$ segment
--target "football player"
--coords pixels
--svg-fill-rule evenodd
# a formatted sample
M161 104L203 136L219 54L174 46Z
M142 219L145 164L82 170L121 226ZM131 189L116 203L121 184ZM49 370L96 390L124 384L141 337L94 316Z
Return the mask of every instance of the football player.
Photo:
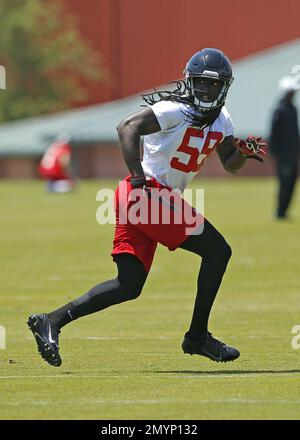
M62 134L58 140L51 145L46 151L39 165L38 170L41 177L47 180L47 187L49 192L62 193L69 192L75 188L75 182L74 173L71 166L72 147L69 142L69 137L64 134Z
M97 285L85 294L51 313L30 315L28 324L34 335L41 355L50 365L59 366L62 361L59 353L58 336L61 328L73 320L104 309L112 305L137 298L141 293L151 266L157 243L161 243L173 251L178 248L197 254L202 259L198 276L196 297L191 324L183 339L182 348L184 353L201 355L218 362L233 361L239 357L239 351L214 338L208 330L209 315L231 255L231 248L219 231L195 210L193 226L183 218L177 223L171 215L169 224L162 223L160 216L157 222L132 222L129 217L124 222L120 219L136 201L132 195L139 188L146 204L156 203L171 212L180 212L187 205L174 189L182 192L190 180L198 173L208 157L215 149L224 168L233 174L243 166L247 158L254 158L262 161L264 142L251 136L246 140L235 139L233 135L233 123L224 105L227 94L233 80L231 64L226 56L218 49L206 48L193 55L186 65L184 81L178 81L176 90L156 91L143 97L148 106L120 122L117 128L122 153L130 173L120 184L116 191L116 227L112 255L118 270L117 277ZM142 162L139 153L140 137L144 135L144 149ZM155 190L162 190L173 197L155 197Z

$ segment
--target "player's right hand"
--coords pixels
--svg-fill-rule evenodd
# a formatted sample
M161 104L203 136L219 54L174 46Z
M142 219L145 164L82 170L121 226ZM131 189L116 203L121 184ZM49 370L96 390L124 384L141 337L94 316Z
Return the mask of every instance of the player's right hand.
M130 178L130 182L134 190L138 188L143 190L143 193L147 195L149 199L151 196L151 191L149 187L147 187L147 182L146 178L142 176L137 176L139 177L132 177Z
M136 177L130 177L130 182L133 188L144 188L142 187L147 186L147 182L145 176L138 176Z

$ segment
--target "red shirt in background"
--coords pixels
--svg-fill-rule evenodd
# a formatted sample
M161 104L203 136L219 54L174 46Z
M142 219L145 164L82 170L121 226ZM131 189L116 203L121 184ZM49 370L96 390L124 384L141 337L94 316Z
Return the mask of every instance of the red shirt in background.
M68 143L64 142L56 142L50 146L44 155L40 163L39 168L39 172L42 177L47 179L58 180L62 180L69 179L70 177L67 170L63 165L63 163L69 163L71 154L71 147Z

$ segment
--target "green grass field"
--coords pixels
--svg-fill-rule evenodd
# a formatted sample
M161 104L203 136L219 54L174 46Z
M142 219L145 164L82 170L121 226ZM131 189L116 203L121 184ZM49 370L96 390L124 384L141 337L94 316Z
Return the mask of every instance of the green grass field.
M0 292L0 324L7 329L6 349L0 350L0 419L157 419L300 419L300 351L291 347L292 327L300 322L300 280L299 276L300 196L296 195L291 211L293 222L275 222L272 217L275 188L275 180L230 178L226 180L198 180L195 184L205 188L205 215L222 232L233 249L233 255L211 315L210 328L214 335L240 350L242 356L231 364L218 364L201 357L184 355L181 350L182 337L188 327L192 312L199 261L197 257L180 250L172 253L162 247L158 249L150 276L141 297L136 301L122 304L76 321L63 329L60 342L63 365L59 368L48 366L38 355L35 342L26 325L28 314L50 311L80 295L97 283L115 276L115 268L110 256L113 226L99 226L95 218L97 206L96 191L106 186L115 187L115 181L82 182L77 193L66 195L48 195L40 181L0 182L1 217L0 260L1 273Z

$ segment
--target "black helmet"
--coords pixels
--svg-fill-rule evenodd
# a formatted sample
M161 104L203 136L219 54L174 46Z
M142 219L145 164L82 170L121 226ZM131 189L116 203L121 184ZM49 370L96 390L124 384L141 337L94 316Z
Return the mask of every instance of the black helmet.
M218 49L210 48L205 48L194 54L188 62L184 71L185 77L186 79L187 91L189 95L193 100L196 107L203 111L209 111L216 108L221 107L224 105L228 90L233 81L232 70L231 64L227 57ZM223 84L222 88L217 98L212 102L204 102L200 100L195 96L194 89L195 89L193 81L195 77L202 77L221 80Z

